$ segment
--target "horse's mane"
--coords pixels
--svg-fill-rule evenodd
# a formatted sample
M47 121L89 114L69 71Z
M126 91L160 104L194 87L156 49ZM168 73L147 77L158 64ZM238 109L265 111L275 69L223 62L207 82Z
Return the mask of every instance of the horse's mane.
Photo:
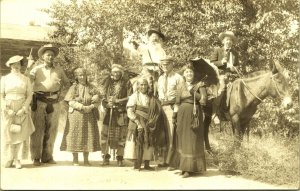
M258 70L260 71L256 71L249 73L245 75L244 74L244 78L251 78L259 76L267 73L271 71L267 70Z

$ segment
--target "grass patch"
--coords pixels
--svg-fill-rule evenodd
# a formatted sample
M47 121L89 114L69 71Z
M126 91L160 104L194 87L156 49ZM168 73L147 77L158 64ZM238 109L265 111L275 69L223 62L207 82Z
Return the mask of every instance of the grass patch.
M249 141L245 138L240 148L235 148L233 145L233 136L224 132L218 132L215 128L210 135L211 144L213 148L215 162L218 166L219 170L232 174L240 174L243 176L251 179L278 185L286 185L292 187L299 187L299 141L298 136L291 139L284 138L279 136L264 136L260 138L256 136L250 135Z

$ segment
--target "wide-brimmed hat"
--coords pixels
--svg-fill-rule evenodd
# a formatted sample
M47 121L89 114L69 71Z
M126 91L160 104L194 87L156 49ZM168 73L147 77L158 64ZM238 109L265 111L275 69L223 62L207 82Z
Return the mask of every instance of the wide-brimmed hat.
M159 61L161 62L159 63L173 63L174 62L174 58L173 57L169 55L170 56L167 56Z
M155 33L159 35L162 39L163 40L165 40L165 36L161 31L160 27L150 27L147 33L148 33L148 37L153 33Z
M16 55L10 58L9 59L6 63L6 66L9 67L10 67L11 64L16 63L20 61L21 61L21 65L24 63L22 62L24 58L25 57L18 55Z
M224 31L226 32L222 32L219 34L219 38L222 42L225 37L230 37L235 43L237 40L237 38L232 31Z
M46 50L50 50L54 52L54 56L56 57L57 56L59 52L59 48L52 44L47 44L43 46L38 50L38 54L39 58L42 58L42 56Z

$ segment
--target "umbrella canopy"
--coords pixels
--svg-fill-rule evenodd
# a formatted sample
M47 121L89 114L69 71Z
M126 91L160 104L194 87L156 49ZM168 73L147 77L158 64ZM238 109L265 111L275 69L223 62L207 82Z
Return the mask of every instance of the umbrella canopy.
M207 83L207 85L217 85L219 81L218 74L216 67L212 64L209 63L209 61L202 58L194 58L196 59L191 59L189 60L190 62L193 66L195 70L194 72L195 74L195 81L197 82L201 80Z

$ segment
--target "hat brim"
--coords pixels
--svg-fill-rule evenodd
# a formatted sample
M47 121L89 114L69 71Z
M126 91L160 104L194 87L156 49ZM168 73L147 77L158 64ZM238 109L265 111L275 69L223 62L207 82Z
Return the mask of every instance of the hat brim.
M43 58L42 57L45 51L50 50L54 52L54 57L56 57L58 55L59 51L60 50L56 47L43 47L38 50L38 54L39 58Z
M225 37L230 37L235 43L237 41L237 37L231 34L225 33L221 33L219 36L219 38L222 42Z
M155 33L159 35L164 41L165 39L165 35L159 31L152 29L151 28L148 32L148 36L149 36L153 33Z
M20 57L19 59L13 61L9 60L4 64L8 67L10 67L11 64L15 63L20 62L21 65L24 65L24 57Z

